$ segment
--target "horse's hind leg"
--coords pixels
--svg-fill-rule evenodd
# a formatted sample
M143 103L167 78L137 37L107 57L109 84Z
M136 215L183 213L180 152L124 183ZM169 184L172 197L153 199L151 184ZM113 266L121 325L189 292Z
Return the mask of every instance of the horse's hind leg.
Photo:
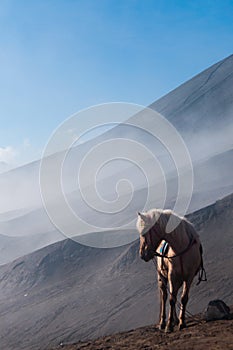
M165 329L166 325L166 309L167 291L167 280L164 276L159 273L158 274L158 283L160 291L160 311L159 324L159 328L160 330Z
M179 320L179 330L180 330L186 327L185 317L186 307L186 306L188 302L189 292L192 280L190 283L190 281L188 282L184 282L183 293L182 291L181 302L181 306L182 306L180 311Z

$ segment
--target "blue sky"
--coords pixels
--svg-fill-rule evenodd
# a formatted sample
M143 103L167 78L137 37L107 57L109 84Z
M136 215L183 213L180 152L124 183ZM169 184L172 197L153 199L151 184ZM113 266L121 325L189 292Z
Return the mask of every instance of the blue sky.
M0 114L1 121L0 136L0 161L15 165L27 162L40 157L41 152L52 131L65 119L81 109L96 104L117 101L122 101L147 105L214 63L232 54L233 32L233 2L225 0L207 1L113 0L69 0L7 1L1 0L0 5Z

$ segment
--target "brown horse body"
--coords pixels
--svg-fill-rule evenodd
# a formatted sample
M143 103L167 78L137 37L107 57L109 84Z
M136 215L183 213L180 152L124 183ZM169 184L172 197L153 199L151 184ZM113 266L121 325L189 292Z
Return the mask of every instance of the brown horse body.
M161 210L153 209L146 213L138 213L138 218L137 227L140 234L140 257L145 261L152 260L157 253L158 255L157 260L158 282L160 290L160 313L159 328L162 329L166 328L166 331L173 331L174 324L179 324L179 329L185 328L185 312L189 294L190 287L195 276L202 267L202 250L199 237L192 224L184 218L180 217L169 210ZM181 311L178 319L176 313L176 309L177 293L183 284L183 289L181 299ZM170 245L165 257L161 257L161 247L164 240ZM167 324L166 323L166 302L169 291L170 309ZM167 229L169 220L173 220L174 228L171 232L167 233Z

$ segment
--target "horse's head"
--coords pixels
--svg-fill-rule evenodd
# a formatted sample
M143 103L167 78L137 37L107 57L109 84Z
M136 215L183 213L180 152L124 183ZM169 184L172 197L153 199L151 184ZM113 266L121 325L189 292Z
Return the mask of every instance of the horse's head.
M162 239L159 234L158 236L155 231L152 232L151 229L154 225L156 220L150 215L143 213L138 213L137 228L139 232L140 236L140 243L139 254L142 259L147 262L153 258L155 254L155 252L159 245Z

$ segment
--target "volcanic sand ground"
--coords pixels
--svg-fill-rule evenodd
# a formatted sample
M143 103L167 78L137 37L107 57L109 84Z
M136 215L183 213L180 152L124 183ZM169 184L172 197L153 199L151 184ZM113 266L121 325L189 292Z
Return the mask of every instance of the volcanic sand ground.
M166 350L170 349L175 350L224 350L233 349L233 317L229 320L220 320L208 322L203 321L189 320L187 322L187 328L180 331L176 330L172 333L167 334L167 333L160 331L155 327L151 326L142 327L128 332L120 333L109 336L102 337L95 340L83 342L79 342L75 344L61 344L56 348L52 348L57 350L61 348L67 350L103 350L112 349L117 350L126 349L133 350L137 349L142 350L150 350L155 349Z

